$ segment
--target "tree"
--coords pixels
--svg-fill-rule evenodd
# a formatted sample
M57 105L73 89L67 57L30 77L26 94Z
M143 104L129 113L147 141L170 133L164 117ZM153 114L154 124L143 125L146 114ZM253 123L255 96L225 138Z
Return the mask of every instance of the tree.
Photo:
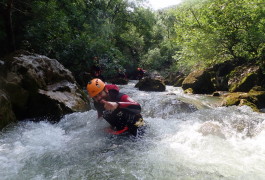
M2 2L0 5L0 10L2 17L2 25L5 30L2 35L3 40L4 39L6 35L6 41L7 47L6 51L10 52L14 50L15 50L15 42L13 28L12 16L13 12L13 4L14 6L13 0L9 0ZM2 48L4 48L3 46Z
M207 66L230 59L234 60L249 61L258 61L261 59L261 55L258 50L263 46L265 37L264 18L265 8L264 3L260 0L256 0L252 1L248 0L205 0L203 1L187 1L175 10L175 13L177 21L175 25L177 35L176 42L181 44L181 49L176 56L179 60L176 66L189 69L192 67L203 67Z

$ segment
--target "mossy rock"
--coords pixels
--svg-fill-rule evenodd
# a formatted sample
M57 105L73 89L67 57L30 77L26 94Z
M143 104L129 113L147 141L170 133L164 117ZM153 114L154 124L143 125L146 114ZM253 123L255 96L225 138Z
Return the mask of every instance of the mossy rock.
M255 104L256 104L259 109L264 108L265 108L265 91L251 91L247 94L249 94L249 100Z
M182 83L182 88L185 90L191 88L193 89L193 93L196 94L210 94L214 92L215 90L213 84L211 80L211 76L209 72L206 70L198 70L191 73L186 77Z
M229 89L230 92L247 92L251 90L256 83L257 78L257 74L253 73L250 73L248 74L239 82L231 85Z
M193 94L193 89L191 88L187 88L189 89L184 90L184 93L189 94Z
M237 66L237 62L233 60L234 61L230 60L214 65L212 68L209 69L212 79L212 81L216 90L221 91L228 91L228 79L227 75Z
M183 77L179 78L173 85L175 87L181 87L183 82L185 78Z
M185 76L183 73L179 72L174 72L176 73L171 73L166 76L164 82L167 85L172 85L176 87L181 87L182 85L183 80L184 82Z
M265 91L265 88L261 87L263 86L254 86L250 91L250 92L261 91Z
M227 96L223 99L222 106L228 106L239 105L242 94L243 93L228 93L230 94L226 95Z
M254 111L259 111L258 109L264 108L265 106L265 91L252 91L248 93L242 93L238 92L234 93L229 93L223 100L222 105L224 106L241 105L247 105L251 107Z
M246 105L252 108L253 111L258 112L259 112L259 110L255 104L251 102L249 102L249 101L245 99L241 99L239 105L240 106Z
M141 80L134 86L140 89L138 90L145 91L154 91L161 92L165 91L166 87L164 83L161 81L162 80L149 78L145 78Z
M251 64L244 64L246 65L239 66L234 69L228 76L229 80L228 79L229 92L246 92L250 91L253 87L259 84L260 84L261 78L261 70L259 66Z

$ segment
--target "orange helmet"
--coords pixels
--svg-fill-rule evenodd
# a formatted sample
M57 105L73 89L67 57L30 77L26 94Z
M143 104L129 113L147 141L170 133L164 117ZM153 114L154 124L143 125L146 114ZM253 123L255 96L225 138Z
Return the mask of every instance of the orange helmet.
M87 84L87 90L90 97L93 97L100 93L104 88L105 87L105 83L101 80L97 78L92 80Z

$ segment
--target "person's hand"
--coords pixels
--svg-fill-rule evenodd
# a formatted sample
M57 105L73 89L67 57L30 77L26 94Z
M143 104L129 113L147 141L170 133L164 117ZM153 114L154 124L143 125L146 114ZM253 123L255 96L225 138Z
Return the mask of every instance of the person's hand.
M114 102L104 101L106 100L101 100L101 103L104 104L104 108L107 110L113 110L117 109L118 105L118 103Z

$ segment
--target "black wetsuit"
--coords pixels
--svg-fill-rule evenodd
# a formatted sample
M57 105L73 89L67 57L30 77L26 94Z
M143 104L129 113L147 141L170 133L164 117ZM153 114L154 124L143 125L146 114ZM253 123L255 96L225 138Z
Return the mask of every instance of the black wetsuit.
M111 125L118 131L122 130L126 128L127 128L129 132L135 136L137 135L137 132L138 128L144 126L144 122L142 117L140 113L141 112L141 108L140 104L134 101L127 95L119 92L118 86L114 85L106 85L105 87L108 89L109 93L109 99L107 99L107 101L116 102L119 104L118 108L113 111L109 111L104 109L104 105L96 102L93 103L95 107L98 112L99 117L101 116Z

